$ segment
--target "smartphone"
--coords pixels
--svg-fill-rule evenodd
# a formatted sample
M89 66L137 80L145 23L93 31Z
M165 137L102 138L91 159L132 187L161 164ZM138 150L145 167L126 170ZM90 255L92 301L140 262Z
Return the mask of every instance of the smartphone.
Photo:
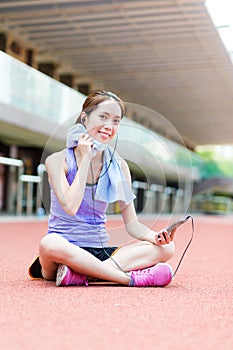
M170 234L174 229L179 227L181 225L187 221L191 218L190 214L189 216L186 216L186 217L175 222L168 226L163 230L165 230Z

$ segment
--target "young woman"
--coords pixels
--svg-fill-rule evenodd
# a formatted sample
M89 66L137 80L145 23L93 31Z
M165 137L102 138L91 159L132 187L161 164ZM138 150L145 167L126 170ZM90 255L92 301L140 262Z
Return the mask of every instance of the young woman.
M49 221L48 233L41 241L39 249L39 259L43 278L47 280L56 280L56 286L73 285L88 285L88 281L97 279L119 283L127 286L164 286L170 283L172 276L171 267L165 262L173 256L174 252L173 238L175 229L170 236L164 229L157 233L138 221L133 203L134 195L131 189L131 178L127 163L107 144L117 136L118 127L124 114L124 104L120 98L108 91L101 91L88 96L83 105L82 111L75 125L69 130L67 138L67 148L48 157L46 161L46 167L51 188L51 207ZM108 235L105 228L107 203L118 201L126 230L129 235L136 239L134 243L119 247L108 247Z

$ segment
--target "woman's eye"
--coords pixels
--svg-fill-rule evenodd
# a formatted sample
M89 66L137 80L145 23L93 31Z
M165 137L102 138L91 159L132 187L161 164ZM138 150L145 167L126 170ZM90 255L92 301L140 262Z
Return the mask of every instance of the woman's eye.
M98 116L102 119L106 119L106 117L107 116L103 115Z
M120 121L119 119L115 119L114 122L115 125L117 125L121 122Z

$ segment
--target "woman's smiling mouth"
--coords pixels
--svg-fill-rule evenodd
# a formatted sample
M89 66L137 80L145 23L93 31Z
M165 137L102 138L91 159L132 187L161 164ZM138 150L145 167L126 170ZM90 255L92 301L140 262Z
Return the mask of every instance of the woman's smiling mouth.
M110 138L112 136L108 133L103 131L98 131L98 132L102 138L106 140Z

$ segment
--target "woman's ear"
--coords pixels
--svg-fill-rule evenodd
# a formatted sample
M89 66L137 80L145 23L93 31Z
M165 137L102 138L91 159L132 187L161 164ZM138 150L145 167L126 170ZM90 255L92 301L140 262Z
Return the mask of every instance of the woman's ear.
M80 116L81 122L85 127L86 117L86 113L83 111Z

